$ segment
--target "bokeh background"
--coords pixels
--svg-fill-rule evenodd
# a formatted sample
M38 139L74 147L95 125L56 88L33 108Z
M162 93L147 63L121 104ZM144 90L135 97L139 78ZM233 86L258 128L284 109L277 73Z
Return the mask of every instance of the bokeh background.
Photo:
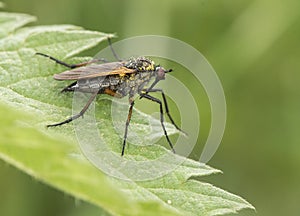
M248 210L243 211L238 215L265 216L300 215L300 135L300 87L300 1L296 0L178 0L150 0L146 1L136 0L50 0L3 0L6 4L6 11L27 13L38 17L38 21L33 25L58 24L72 24L81 26L87 29L119 34L117 40L132 36L150 34L165 35L179 39L193 46L205 55L216 71L222 83L226 96L228 113L226 131L221 145L209 165L222 170L224 175L209 176L201 179L243 197L256 207L256 212ZM0 215L6 216L71 215L107 215L94 206L77 200L61 192L40 183L1 161L0 166ZM199 141L200 146L204 143L209 126L208 106L204 105L202 111L204 115L204 124ZM186 76L176 75L184 80ZM91 50L91 55L96 52Z

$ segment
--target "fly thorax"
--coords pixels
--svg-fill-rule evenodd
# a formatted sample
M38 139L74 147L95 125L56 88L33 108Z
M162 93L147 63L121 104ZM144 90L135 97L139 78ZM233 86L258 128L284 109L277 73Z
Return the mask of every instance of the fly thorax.
M151 60L149 58L143 57L139 57L137 58L132 58L127 62L126 62L124 66L131 69L135 69L140 72L145 71L153 71L155 68L155 63Z

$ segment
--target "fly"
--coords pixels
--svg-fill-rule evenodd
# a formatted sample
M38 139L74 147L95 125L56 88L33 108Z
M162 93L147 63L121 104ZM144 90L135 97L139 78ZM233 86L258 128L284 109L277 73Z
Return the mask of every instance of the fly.
M184 133L175 123L171 115L170 114L165 94L163 90L158 88L154 88L159 81L165 79L165 74L171 72L173 69L165 69L150 59L145 57L131 58L126 61L109 62L100 64L93 64L99 60L94 59L90 61L77 64L70 64L66 63L46 54L40 53L35 54L50 58L50 59L58 63L71 69L54 75L54 79L60 81L71 80L75 81L63 89L62 92L73 91L78 91L91 94L89 100L79 113L61 122L53 124L47 125L47 127L54 127L66 124L84 115L87 110L98 94L106 94L118 98L129 97L129 109L125 127L121 156L124 155L128 131L128 127L131 119L133 107L135 103L134 98L135 95L139 95L139 98L145 98L158 104L160 109L160 120L163 131L169 145L173 153L175 152L172 142L170 140L164 125L163 104L168 117L175 128ZM162 96L162 101L148 93L159 92ZM153 78L154 80L149 87L146 87ZM117 56L112 48L114 56L117 57ZM110 40L109 43L111 45Z

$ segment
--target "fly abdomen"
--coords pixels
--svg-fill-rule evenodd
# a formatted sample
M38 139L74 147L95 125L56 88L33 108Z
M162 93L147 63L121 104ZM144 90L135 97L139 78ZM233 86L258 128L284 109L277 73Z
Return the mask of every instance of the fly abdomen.
M94 92L97 90L105 89L105 88L109 87L116 86L120 83L120 79L118 79L114 76L106 76L104 77L98 77L87 79L80 79L77 81L77 85L75 86L76 90L84 92Z
M103 84L103 77L96 77L98 78L88 79L80 79L77 81L76 90L83 92L94 92L98 90L103 87L106 87ZM98 79L101 78L102 78L102 79ZM108 86L107 84L106 86Z

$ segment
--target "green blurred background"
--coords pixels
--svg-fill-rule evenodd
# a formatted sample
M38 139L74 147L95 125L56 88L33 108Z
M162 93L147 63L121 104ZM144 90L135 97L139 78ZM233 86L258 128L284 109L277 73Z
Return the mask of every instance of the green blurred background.
M256 207L256 211L242 211L239 215L279 216L286 215L300 215L300 174L299 170L300 160L299 131L300 113L300 92L298 87L300 82L300 0L187 0L183 1L167 0L153 0L149 1L133 0L54 0L50 1L34 0L3 0L6 4L6 11L28 13L38 17L37 25L52 24L75 24L88 29L106 32L116 32L119 36L117 40L137 35L152 34L165 35L179 39L193 46L205 55L215 69L223 85L227 103L227 125L222 144L209 164L223 171L223 175L210 176L202 179L243 197ZM90 204L79 201L43 184L0 161L0 215L6 216L71 215L107 215L103 212ZM205 116L204 120L209 122L209 116ZM202 137L205 141L205 132ZM208 125L203 131L208 130ZM183 80L183 76L177 75Z

